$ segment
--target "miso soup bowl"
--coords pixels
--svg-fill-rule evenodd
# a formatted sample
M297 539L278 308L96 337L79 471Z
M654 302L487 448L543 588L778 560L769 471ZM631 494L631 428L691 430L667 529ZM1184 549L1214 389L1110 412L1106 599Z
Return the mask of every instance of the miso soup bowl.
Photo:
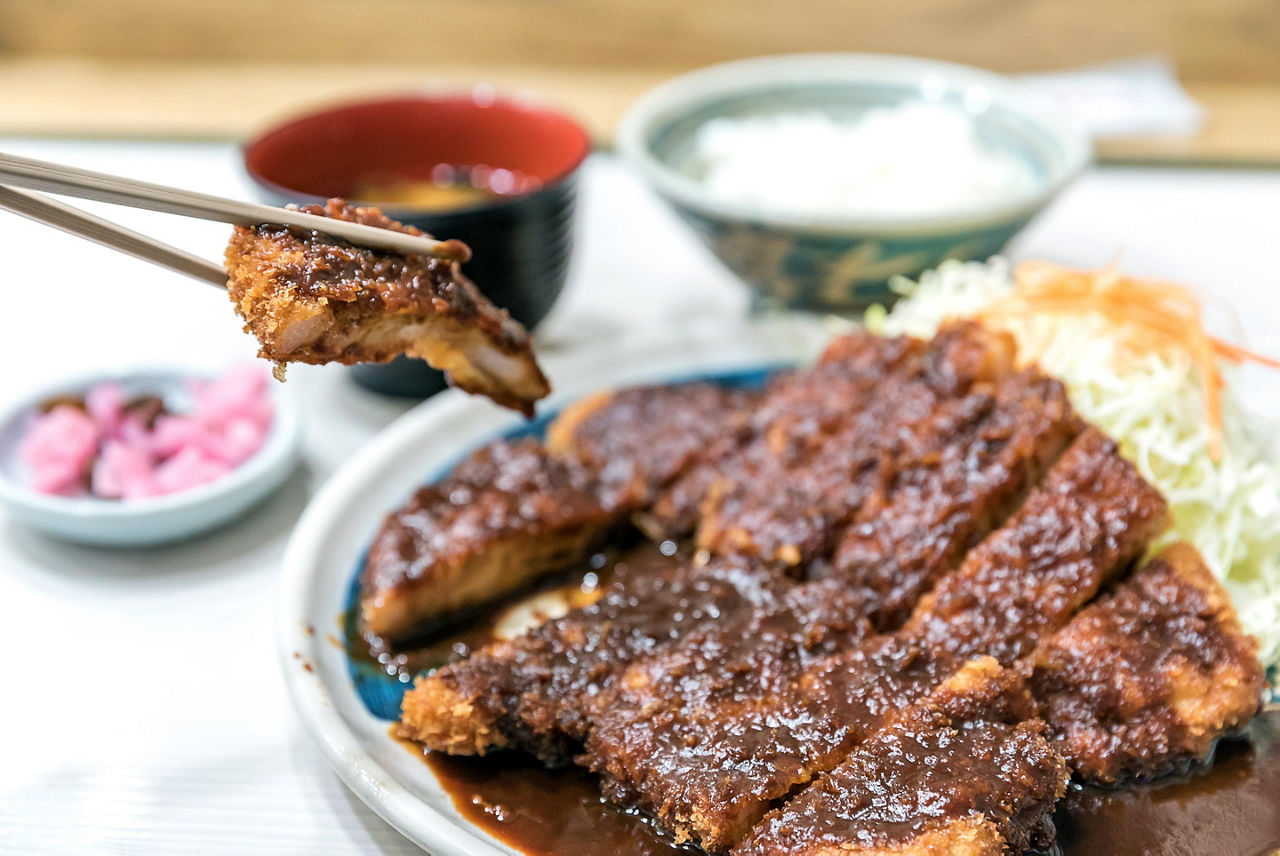
M758 58L712 66L670 80L642 96L626 113L618 131L618 149L717 255L753 290L757 306L854 313L895 298L887 283L896 275L914 276L944 260L985 258L997 252L1088 165L1091 149L1087 135L1007 78L978 69L926 59L864 54L799 54ZM694 149L698 129L712 119L817 111L839 119L854 119L872 109L917 101L954 105L974 119L979 138L989 147L1026 163L1033 177L1030 189L993 196L973 205L904 216L891 213L851 216L819 212L791 213L717 198L698 179Z
M389 216L442 239L462 239L474 252L462 270L494 304L504 308L530 329L549 313L565 283L571 251L578 170L592 147L587 131L569 115L530 100L495 95L490 87L480 86L469 92L397 95L341 104L287 120L247 143L243 150L244 168L258 187L262 199L270 204L319 203L333 196L379 207ZM435 167L439 165L503 168L537 180L537 189L485 200L461 209L435 211L356 197L357 185L370 176L411 181L429 181ZM443 376L420 361L401 357L389 364L356 366L351 369L359 383L383 392L423 397L445 387Z

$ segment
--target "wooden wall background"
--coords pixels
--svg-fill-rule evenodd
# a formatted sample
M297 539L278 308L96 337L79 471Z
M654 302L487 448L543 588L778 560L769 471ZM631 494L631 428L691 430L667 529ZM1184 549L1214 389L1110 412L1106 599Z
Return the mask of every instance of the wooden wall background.
M427 83L489 80L505 86L539 88L579 109L601 136L607 136L618 113L637 92L669 75L708 63L760 54L796 51L875 51L928 55L1012 72L1051 69L1157 51L1172 56L1187 87L1211 108L1211 121L1202 140L1171 144L1170 153L1247 156L1280 149L1280 0L627 0L5 0L0 0L0 131L177 134L189 136L239 135L282 110L359 91L409 88Z

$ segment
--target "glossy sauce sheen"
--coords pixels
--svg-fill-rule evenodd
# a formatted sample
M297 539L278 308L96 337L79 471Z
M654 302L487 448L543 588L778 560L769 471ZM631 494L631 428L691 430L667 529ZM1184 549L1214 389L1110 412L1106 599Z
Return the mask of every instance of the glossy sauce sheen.
M1211 854L1215 856L1268 856L1280 848L1280 710L1258 716L1243 739L1221 741L1213 768L1191 778L1112 792L1088 790L1070 794L1055 816L1059 839L1052 856ZM531 856L562 854L573 856L657 856L700 852L696 848L676 846L643 819L602 801L595 779L578 767L550 772L518 755L496 755L487 759L447 756L428 752L425 759L464 818L495 838Z
M426 753L426 760L464 818L504 843L531 856L566 854L573 856L657 856L701 853L695 846L677 846L645 820L603 800L594 777L580 767L549 771L525 756L500 755L485 759Z
M1180 856L1187 853L1211 856L1268 856L1280 851L1280 710L1273 709L1257 717L1246 731L1246 738L1220 741L1213 766L1205 772L1183 780L1110 792L1087 790L1070 794L1055 816L1059 851L1066 856L1114 854L1129 856Z

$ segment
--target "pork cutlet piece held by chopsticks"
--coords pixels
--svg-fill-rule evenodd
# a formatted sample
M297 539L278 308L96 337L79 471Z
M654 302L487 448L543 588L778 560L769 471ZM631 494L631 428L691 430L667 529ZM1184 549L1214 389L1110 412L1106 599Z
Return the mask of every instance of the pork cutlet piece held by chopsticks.
M505 311L494 306L459 269L455 259L363 248L316 231L269 224L252 227L237 226L225 254L229 291L238 312L260 344L260 355L277 363L278 372L286 363L382 363L402 354L421 358L447 374L454 385L531 416L534 404L551 390L533 355L529 333ZM377 208L361 208L337 199L300 209L308 213L415 235L424 233L387 218ZM467 256L466 246L453 242L461 259Z

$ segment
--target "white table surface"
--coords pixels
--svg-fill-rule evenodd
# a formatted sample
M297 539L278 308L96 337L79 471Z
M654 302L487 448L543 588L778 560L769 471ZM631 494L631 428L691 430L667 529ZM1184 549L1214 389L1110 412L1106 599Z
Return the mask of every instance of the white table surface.
M293 367L286 390L302 400L308 418L304 465L280 493L239 524L181 545L142 551L101 551L52 542L0 517L0 851L8 853L342 854L419 852L346 791L294 720L277 668L272 625L278 564L293 522L324 479L407 406L357 389L338 368ZM25 221L0 213L4 252L0 347L0 405L47 381L102 366L178 362L217 367L251 358L255 347L241 331L224 294ZM1087 175L1013 244L1010 255L1097 266L1118 254L1134 273L1189 281L1237 308L1250 343L1280 352L1280 172L1109 169ZM550 346L695 316L744 312L745 296L730 277L628 172L607 156L596 156L585 169L580 210L580 242L568 291L541 334ZM235 196L251 195L232 146L0 140L2 150ZM227 234L226 226L108 208L124 223L216 259ZM1251 376L1261 396L1274 396L1275 385Z

